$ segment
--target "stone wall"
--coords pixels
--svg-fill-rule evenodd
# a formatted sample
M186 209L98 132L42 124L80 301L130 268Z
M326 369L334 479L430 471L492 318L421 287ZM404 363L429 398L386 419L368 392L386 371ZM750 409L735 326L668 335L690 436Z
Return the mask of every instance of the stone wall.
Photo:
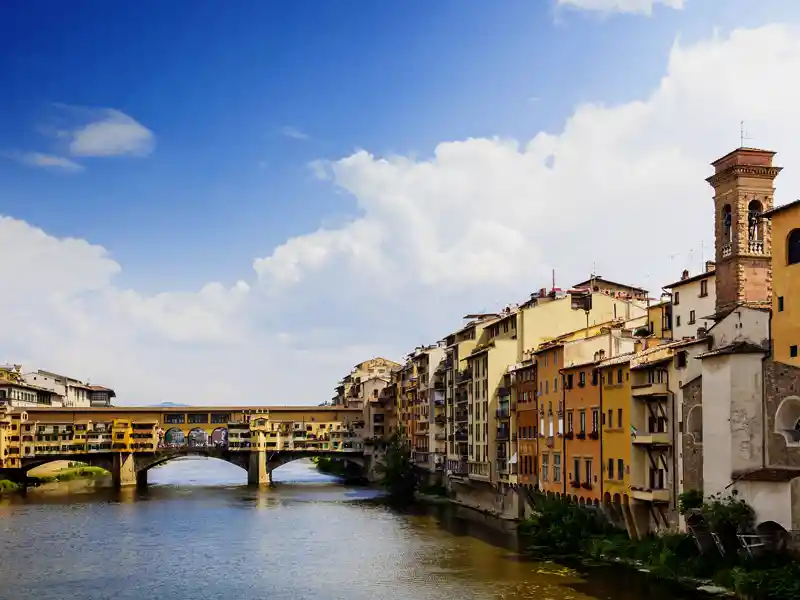
M698 377L683 386L683 396L682 415L683 431L681 438L683 461L683 468L681 486L682 491L703 490L703 451L702 434L698 435L689 431L691 424L697 422L697 411L702 411L702 377Z
M792 366L777 362L770 358L764 361L764 369L765 391L764 396L766 415L767 465L773 467L784 467L797 468L800 476L800 445L792 447L787 447L787 442L784 436L776 431L776 413L785 399L792 397L800 397L800 369Z

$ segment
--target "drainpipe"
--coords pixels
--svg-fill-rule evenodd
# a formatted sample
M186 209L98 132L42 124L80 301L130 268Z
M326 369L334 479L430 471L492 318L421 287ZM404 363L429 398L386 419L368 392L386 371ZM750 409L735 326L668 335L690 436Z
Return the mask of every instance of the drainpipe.
M761 403L762 413L762 468L766 468L767 438L767 413L766 408L767 390L767 386L765 374L765 365L768 358L772 358L773 354L772 325L772 312L770 309L768 320L768 353L762 356L762 399Z
M564 430L563 420L566 413L566 391L565 384L566 378L562 370L560 370L562 399L561 405L562 407L561 414L558 418L557 426L561 429L562 449L562 495L566 495L566 490L567 482L565 477L567 464L566 457L566 438ZM563 351L562 353L562 361L563 359Z
M606 427L603 427L605 416L603 401L603 387L601 383L599 369L597 369L597 380L600 391L599 401L600 403L600 421L598 425L600 429L599 433L600 447L600 463L598 471L600 475L600 498L601 506L604 502L604 476L603 476L605 467L603 445L603 432Z

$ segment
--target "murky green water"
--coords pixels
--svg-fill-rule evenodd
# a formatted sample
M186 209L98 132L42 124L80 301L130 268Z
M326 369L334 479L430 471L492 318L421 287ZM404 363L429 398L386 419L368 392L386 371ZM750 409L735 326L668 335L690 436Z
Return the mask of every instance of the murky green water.
M210 460L178 461L150 473L151 486L143 492L85 488L81 482L69 483L70 495L63 489L0 500L0 598L19 600L180 598L186 599L353 600L502 599L575 600L602 599L633 600L670 600L677 597L631 573L602 570L583 576L558 565L526 562L513 552L495 544L507 540L484 525L467 521L444 509L433 515L403 515L359 500L375 496L371 490L343 487L333 479L317 473L309 462L295 462L276 471L276 479L284 483L271 490L255 490L244 486L244 473L229 464Z

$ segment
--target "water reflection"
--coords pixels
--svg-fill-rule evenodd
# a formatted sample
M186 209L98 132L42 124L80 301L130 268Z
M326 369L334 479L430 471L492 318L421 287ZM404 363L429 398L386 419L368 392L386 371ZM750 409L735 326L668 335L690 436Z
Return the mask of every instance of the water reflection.
M560 565L522 561L514 551L513 541L468 512L463 514L443 508L399 514L372 502L375 490L343 486L334 478L318 474L310 463L294 462L276 471L277 488L252 489L244 485L245 473L228 463L200 459L174 462L153 471L148 490L93 488L71 495L50 492L0 500L0 598L75 598L120 600L170 596L211 598L349 600L382 598L410 600L476 599L627 600L665 600L677 597L629 573L591 572L585 577Z

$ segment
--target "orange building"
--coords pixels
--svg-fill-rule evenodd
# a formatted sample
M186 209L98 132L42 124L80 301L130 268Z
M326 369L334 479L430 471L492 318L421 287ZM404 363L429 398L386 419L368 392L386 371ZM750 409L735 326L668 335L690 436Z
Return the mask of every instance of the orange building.
M560 496L564 494L565 482L563 464L564 450L563 393L562 376L560 369L563 362L563 345L560 341L543 343L534 353L536 359L539 420L539 436L538 451L540 459L539 466L539 487L541 491Z
M602 481L601 474L602 460L600 435L602 414L601 399L601 388L599 384L599 375L594 361L565 367L561 369L564 392L564 412L565 418L564 451L565 492L570 499L579 504L599 504L602 497Z
M517 364L512 371L513 384L516 401L516 418L518 437L517 449L518 453L517 465L518 483L532 489L536 486L539 471L538 454L538 414L536 364L530 359Z

